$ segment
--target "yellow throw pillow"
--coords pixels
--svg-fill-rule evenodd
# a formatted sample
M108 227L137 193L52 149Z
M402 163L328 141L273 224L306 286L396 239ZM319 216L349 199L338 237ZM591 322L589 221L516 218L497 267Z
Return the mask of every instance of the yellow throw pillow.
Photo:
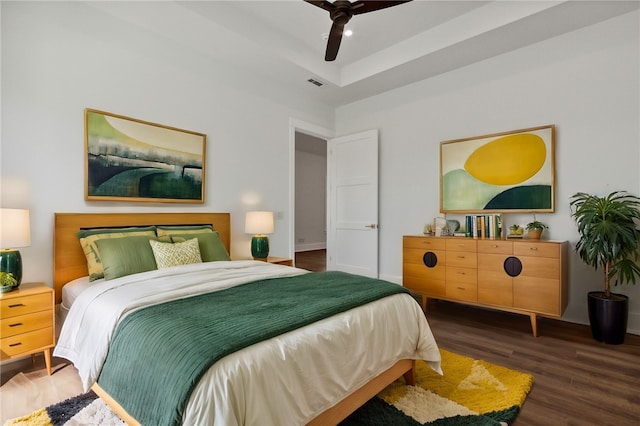
M80 230L77 234L85 256L87 261L87 265L90 281L96 280L104 277L104 271L98 248L96 244L96 240L111 238L120 238L132 236L144 236L155 237L156 233L154 225L149 227L110 228Z
M176 243L165 243L152 240L149 241L153 252L158 269L168 268L169 267L188 264L201 263L202 261L200 253L198 239L194 238L184 242Z

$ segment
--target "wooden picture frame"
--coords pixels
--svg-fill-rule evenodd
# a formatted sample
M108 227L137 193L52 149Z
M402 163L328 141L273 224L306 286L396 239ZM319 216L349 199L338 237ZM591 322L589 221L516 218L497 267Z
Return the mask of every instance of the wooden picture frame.
M469 138L445 141L440 143L440 212L445 213L528 212L553 212L555 193L555 125L535 127Z
M199 133L87 108L84 115L85 125L85 200L185 203L204 203L206 135Z

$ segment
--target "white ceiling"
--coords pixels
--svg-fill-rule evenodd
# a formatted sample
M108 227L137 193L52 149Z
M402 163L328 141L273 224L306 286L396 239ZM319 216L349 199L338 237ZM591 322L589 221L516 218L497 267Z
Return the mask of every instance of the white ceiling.
M300 0L222 1L178 1L153 2L87 2L91 6L187 48L238 67L264 81L277 83L333 106L339 106L427 78L638 9L640 1L444 1L418 0L379 11L353 16L347 27L355 31L352 37L343 39L337 59L332 62L324 62L326 42L321 35L328 33L331 25L328 12ZM306 82L310 78L323 82L322 88Z

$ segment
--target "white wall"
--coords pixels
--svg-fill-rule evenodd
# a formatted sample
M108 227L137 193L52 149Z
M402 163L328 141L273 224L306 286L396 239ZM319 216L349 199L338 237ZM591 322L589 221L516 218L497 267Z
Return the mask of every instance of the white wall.
M295 173L295 251L317 250L326 248L326 203L327 197L326 186L327 156L300 150L296 150ZM321 142L326 147L326 142Z
M569 197L579 191L602 194L617 190L626 190L635 194L640 193L640 74L639 17L638 11L452 72L337 109L336 128L338 136L375 127L380 131L380 274L385 278L401 283L401 235L421 233L423 225L439 213L439 143L443 141L549 124L556 124L556 185L555 214L538 214L538 218L550 226L550 238L570 241L569 276L569 305L563 318L572 322L587 323L586 291L601 288L602 277L582 264L573 251L578 234L569 213ZM631 297L629 330L640 334L640 285L614 288ZM509 215L508 222L526 224L531 215Z
M80 3L2 2L2 112L1 149L2 207L31 208L32 247L22 249L25 281L44 281L52 285L52 240L54 212L153 211L231 211L232 231L232 254L234 258L250 257L249 236L244 234L244 212L253 209L266 209L283 213L270 238L271 254L285 256L292 255L289 210L289 122L294 118L333 129L333 110L265 81L258 81L248 72L229 68L226 64L176 46L102 13L89 5ZM207 134L205 205L182 204L86 202L84 198L84 108L93 108Z

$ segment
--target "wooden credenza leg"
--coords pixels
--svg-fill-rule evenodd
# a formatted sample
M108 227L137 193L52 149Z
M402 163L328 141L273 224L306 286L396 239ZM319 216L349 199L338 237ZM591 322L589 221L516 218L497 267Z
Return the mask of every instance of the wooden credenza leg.
M530 319L533 335L534 337L538 337L537 322L537 315L534 313L530 313Z

